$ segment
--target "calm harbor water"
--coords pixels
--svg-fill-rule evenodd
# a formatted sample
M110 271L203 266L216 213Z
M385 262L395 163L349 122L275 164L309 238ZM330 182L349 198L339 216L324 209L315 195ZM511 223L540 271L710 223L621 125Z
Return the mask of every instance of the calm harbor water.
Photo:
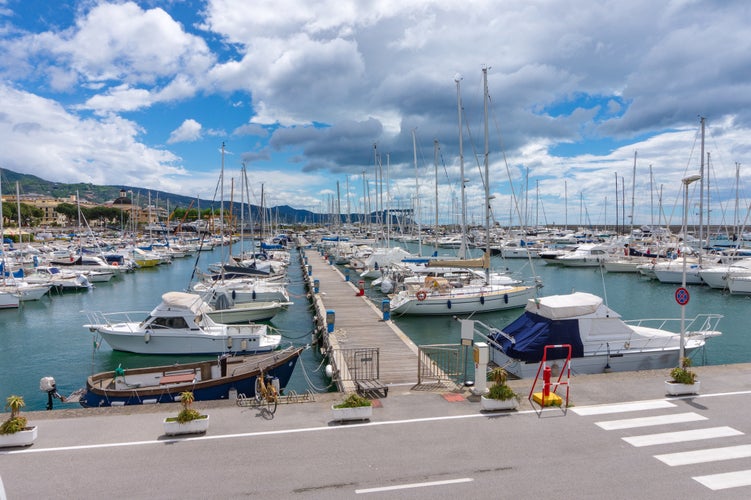
M665 284L630 273L608 273L597 268L570 268L546 265L542 260L534 260L532 270L527 259L508 259L504 261L499 257L493 257L490 264L497 270L508 269L524 278L536 275L542 279L544 286L540 291L541 295L565 294L574 291L589 292L605 298L609 306L621 315L624 320L652 318L680 318L680 306L675 302L674 295L677 285ZM748 313L751 309L751 297L735 296L704 286L688 285L690 300L686 307L685 315L688 320L699 314L715 313L724 315L718 326L723 335L709 340L703 353L693 359L696 365L707 364L713 365L751 362L751 338L749 334ZM392 318L416 344L458 343L460 339L460 324L451 317L427 317L403 316ZM495 327L503 327L521 314L521 309L478 315L473 318ZM380 303L380 295L371 290L370 294ZM423 254L431 254L433 249L423 247ZM451 255L451 250L439 250L439 254ZM407 245L408 250L416 250Z
M84 386L86 377L92 373L113 369L121 364L124 369L163 364L168 364L211 358L206 356L147 356L113 351L103 341L98 349L94 349L93 334L81 326L87 323L86 311L116 312L121 311L143 311L143 317L160 302L163 292L187 289L196 260L195 256L173 260L172 264L126 274L107 283L100 283L91 291L54 294L39 301L25 302L18 310L0 310L0 396L2 403L9 394L23 394L27 410L44 410L47 403L47 395L39 390L39 380L45 376L54 376L60 395L66 395ZM306 345L311 342L312 322L309 303L305 296L299 259L295 251L288 275L290 298L294 304L268 322L283 334L283 343ZM314 348L304 351L287 387L301 393L309 389L308 377L315 390L325 391L328 381L324 381L321 357ZM217 248L210 252L201 252L198 257L198 268L206 270L209 264L220 261L228 250ZM56 400L55 409L71 407Z
M186 290L197 257L174 260L173 264L131 273L105 284L98 284L95 290L45 297L41 301L24 303L19 310L0 310L0 398L15 394L24 395L28 410L44 410L48 396L39 390L39 379L45 376L54 376L60 393L66 395L84 385L85 379L90 373L113 369L119 365L126 368L173 363L206 358L202 357L137 355L112 351L105 342L95 351L91 332L81 326L87 322L86 311L143 311L144 315L159 303L162 293L173 290ZM536 261L532 270L527 260L501 260L495 256L492 261L495 269L508 268L523 277L538 275L544 283L541 293L545 295L583 291L606 297L608 304L625 319L656 318L680 318L680 309L673 298L676 286L651 281L634 274L601 273L598 269L559 268ZM747 297L729 295L706 287L689 285L691 299L685 310L687 319L703 313L717 313L725 315L718 326L724 335L709 340L702 359L708 364L751 362L751 346L745 321L751 303ZM313 327L309 303L305 295L298 256L295 251L289 270L290 294L294 305L274 318L270 324L281 331L285 341L297 345L309 345ZM450 317L403 317L392 318L416 344L459 343L459 323ZM302 393L310 388L315 392L328 390L321 359L316 349L309 349L304 352L287 388ZM501 328L518 316L521 309L480 315L475 318ZM227 248L200 253L198 267L205 270L210 263L220 261ZM383 296L372 288L366 291L379 307ZM55 409L64 408L65 404L55 401Z

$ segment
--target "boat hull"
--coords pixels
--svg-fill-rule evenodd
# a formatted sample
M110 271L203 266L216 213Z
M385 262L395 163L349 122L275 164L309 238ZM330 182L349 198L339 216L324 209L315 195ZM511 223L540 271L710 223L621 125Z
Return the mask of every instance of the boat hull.
M124 389L110 388L116 372L104 372L88 378L84 393L78 402L85 407L120 406L176 402L180 400L180 394L185 391L192 391L196 401L229 399L231 390L250 398L254 397L256 380L262 367L264 374L278 378L280 388L284 388L291 378L302 348L290 348L267 355L250 357L235 367L231 362L227 364L227 375L203 380L172 384L134 387ZM126 370L123 379L136 379L151 376L160 378L170 373L189 370L207 370L199 365L218 364L215 361Z
M529 299L534 297L536 293L535 287L513 287L504 292L482 293L463 293L447 294L436 297L428 295L423 301L414 296L399 302L394 301L391 305L392 314L423 315L445 315L481 313L524 307Z

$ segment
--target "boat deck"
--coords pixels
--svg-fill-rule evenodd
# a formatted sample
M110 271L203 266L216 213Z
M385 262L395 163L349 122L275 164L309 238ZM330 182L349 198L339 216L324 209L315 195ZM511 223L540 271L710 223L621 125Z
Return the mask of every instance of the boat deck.
M380 308L381 304L376 305L366 296L358 296L359 273L350 270L350 276L355 281L348 281L336 266L330 264L318 253L311 250L306 252L308 263L312 268L312 276L307 277L312 282L319 279L319 292L314 298L318 316L325 316L326 311L333 310L335 314L334 332L329 335L330 345L336 349L356 349L379 348L379 379L383 384L392 385L417 384L417 359L418 347L391 321L383 321L383 314Z

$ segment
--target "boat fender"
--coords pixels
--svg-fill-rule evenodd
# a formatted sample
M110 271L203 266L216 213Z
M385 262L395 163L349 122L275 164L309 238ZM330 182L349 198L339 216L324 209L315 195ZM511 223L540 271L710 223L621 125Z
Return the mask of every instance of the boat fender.
M252 292L252 300L256 300L256 292L254 289Z
M424 290L419 290L416 294L416 299L417 297L418 301L423 301L425 300L427 296L427 292Z
M151 337L151 333L150 331L146 331L144 335L144 339L145 343L149 343Z
M504 303L508 304L509 299L508 294L504 294Z
M242 351L246 351L247 349L247 339L243 339L241 342L241 349Z
M227 339L227 347L228 349L232 349L233 341L232 337L230 335Z
M235 300L236 298L236 290L233 289L231 295L232 299Z
M483 305L485 304L485 298L486 297L482 296L480 298L480 304Z
M328 378L332 378L333 374L333 369L332 365L328 364L325 368L325 373Z
M447 303L447 308L450 309L451 309L452 305L451 300L448 300Z

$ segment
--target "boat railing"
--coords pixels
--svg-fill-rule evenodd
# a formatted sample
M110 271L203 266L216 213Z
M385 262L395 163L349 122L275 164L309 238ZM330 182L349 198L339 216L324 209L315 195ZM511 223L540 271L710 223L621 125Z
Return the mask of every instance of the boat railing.
M716 314L700 314L693 318L685 320L684 332L688 335L708 334L718 335L717 325L724 315ZM645 327L671 331L676 333L680 333L680 318L648 318L650 319L628 320L623 322L630 326Z
M139 311L117 312L106 313L99 311L85 311L89 324L94 325L105 325L110 326L121 323L139 323L150 313L147 311Z

